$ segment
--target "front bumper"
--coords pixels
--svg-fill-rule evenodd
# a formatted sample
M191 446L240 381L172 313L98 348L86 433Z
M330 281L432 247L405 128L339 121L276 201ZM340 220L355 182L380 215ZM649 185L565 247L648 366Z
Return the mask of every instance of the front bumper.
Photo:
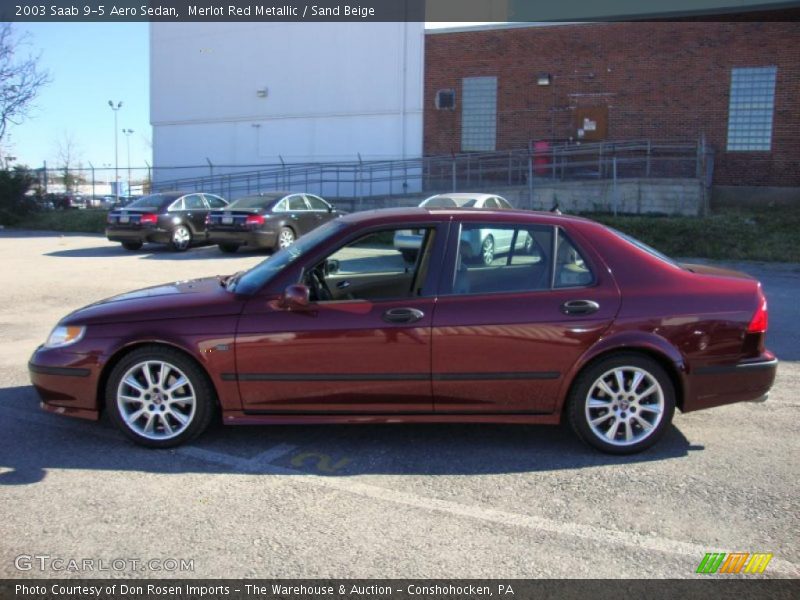
M732 365L710 365L692 369L687 375L687 393L684 401L683 412L692 411L739 402L762 402L766 400L775 380L778 364L777 358L771 352L765 352L757 358L745 360Z
M99 417L97 386L100 367L94 355L68 352L62 349L50 349L40 346L31 356L28 365L30 379L41 400L41 407L45 410L62 414L96 421Z

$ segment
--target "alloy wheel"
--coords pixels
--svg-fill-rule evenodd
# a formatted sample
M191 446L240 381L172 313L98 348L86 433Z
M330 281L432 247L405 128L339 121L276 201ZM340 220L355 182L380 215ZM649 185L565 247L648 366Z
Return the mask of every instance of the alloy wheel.
M181 251L186 250L189 246L191 242L191 233L186 226L180 225L173 230L172 239L172 244L175 249Z
M651 436L657 429L662 420L665 410L665 398L663 389L656 378L645 369L632 366L619 366L607 371L597 378L591 386L585 400L585 416L591 432L599 439L614 446L624 447L639 443Z
M183 433L190 425L195 417L197 402L195 391L191 381L183 371L169 362L157 360L149 360L136 363L126 371L120 380L116 394L117 407L124 423L135 434L151 440L169 440Z
M295 241L295 237L293 231L289 229L282 229L279 235L278 242L279 249L282 249L292 245Z
M488 236L483 242L481 249L482 258L484 265L489 266L493 263L495 250L494 243L492 236Z

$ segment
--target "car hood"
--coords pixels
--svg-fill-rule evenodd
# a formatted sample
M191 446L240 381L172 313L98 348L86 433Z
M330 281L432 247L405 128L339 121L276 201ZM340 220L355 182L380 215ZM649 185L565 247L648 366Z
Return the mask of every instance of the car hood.
M62 319L62 324L90 324L205 317L238 314L241 310L244 300L221 286L218 276L199 279L179 281L145 288L117 295L97 302L77 310Z

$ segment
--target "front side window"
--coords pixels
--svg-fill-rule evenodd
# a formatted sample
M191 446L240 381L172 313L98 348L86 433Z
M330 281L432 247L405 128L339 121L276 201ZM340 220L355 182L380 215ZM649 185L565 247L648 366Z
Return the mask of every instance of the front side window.
M312 300L321 301L367 300L372 301L395 299L418 296L426 273L433 236L433 228L416 229L419 233L419 258L413 264L409 264L395 245L395 234L398 229L389 229L371 233L352 241L331 254L323 261L305 273L304 282L311 290Z
M464 224L461 230L452 289L453 294L479 294L544 290L550 288L553 228L548 226L530 225L507 225Z
M727 151L770 151L772 133L777 67L771 66L758 68L733 68L731 74L730 102L729 107Z

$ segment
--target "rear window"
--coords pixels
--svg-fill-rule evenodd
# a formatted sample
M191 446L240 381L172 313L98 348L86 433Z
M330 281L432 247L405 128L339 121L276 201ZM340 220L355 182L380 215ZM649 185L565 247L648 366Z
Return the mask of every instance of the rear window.
M156 194L151 194L153 195L144 196L127 205L127 208L150 210L157 210L172 202L179 197L178 195Z
M641 241L629 235L609 227L608 229L617 236L641 250L677 268L683 269L676 261Z
M265 195L256 195L254 196L247 196L239 199L231 203L228 207L230 209L241 209L264 208L272 204L283 196Z

